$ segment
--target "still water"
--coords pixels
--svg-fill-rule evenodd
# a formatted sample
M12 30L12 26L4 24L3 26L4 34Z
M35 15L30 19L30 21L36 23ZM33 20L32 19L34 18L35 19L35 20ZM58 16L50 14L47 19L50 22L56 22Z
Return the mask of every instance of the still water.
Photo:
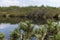
M18 27L18 24L14 24L6 23L1 23L0 26L0 32L5 34L5 39L8 40L10 32L14 30L14 29Z
M14 29L19 27L19 24L15 24L5 23L1 23L0 26L0 33L4 33L5 35L5 39L8 40L10 36L10 32L14 30ZM30 40L38 40L34 37L30 37L33 39ZM38 28L38 24L37 26L36 24L34 29Z
M5 39L8 40L8 39L10 35L9 35L11 31L15 30L14 29L19 27L19 24L17 24L21 21L28 20L26 19L22 18L24 19L15 17L10 18L0 17L0 33L4 33L5 35Z

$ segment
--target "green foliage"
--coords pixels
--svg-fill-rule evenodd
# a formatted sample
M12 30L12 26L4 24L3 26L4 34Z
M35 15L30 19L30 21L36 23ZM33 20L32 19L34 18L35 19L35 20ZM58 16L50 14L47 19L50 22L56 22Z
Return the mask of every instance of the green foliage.
M36 30L32 30L34 29L34 26L31 26L32 23L30 21L20 22L20 29L23 29L25 33L25 37L24 35L25 39L25 40L29 39L32 35L36 35L34 36L40 40L46 40L44 39L48 40L52 39L50 40L54 39L53 40L55 39L57 34L59 31L59 26L58 22L56 22L53 20L49 19L48 21L47 19L47 24L43 25L40 25L40 27L35 29ZM59 37L59 36L58 35L58 37ZM51 37L52 37L52 38L51 39ZM23 39L24 39L24 38L23 37Z
M10 17L11 15L14 16L19 16L17 17L24 16L29 16L32 17L30 16L34 17L37 16L35 17L40 17L45 19L50 18L56 17L55 16L56 14L60 14L60 8L52 7L48 7L50 6L44 7L43 5L39 7L35 6L23 7L14 6L6 7L0 7L0 16L7 15L8 13Z
M32 21L27 21L23 22L20 22L20 30L23 29L23 32L24 30L26 37L25 35L26 40L30 38L31 34L32 30L33 32L34 25L30 22Z
M23 22L20 22L20 29L23 29L25 32L27 28L27 24Z
M34 26L35 25L31 24L31 21L27 21L23 22L20 22L20 29L23 29L25 31L29 31L27 32L31 31Z
M33 36L37 38L39 39L37 40L60 40L60 27L58 23L59 22L55 22L54 20L49 19L48 21L47 19L47 24L42 25L38 26L39 27L34 30L34 23L33 25L31 21L27 21L21 22L20 21L19 28L17 28L13 31L10 33L10 40L20 40L21 35L22 35L22 39L25 40L31 39L29 38L32 36ZM3 33L0 33L0 40L4 40L4 36L5 37ZM25 32L23 33L20 32L21 29Z
M60 40L60 31L59 31L56 36L56 40Z
M20 34L19 29L15 29L12 33L11 31L10 38L10 40L19 40L20 36Z
M58 18L60 21L60 15L59 13Z
M5 35L2 33L0 33L0 40L5 40L4 37L5 39Z
M57 28L58 23L53 21L54 20L49 19L48 21L47 19L48 29L50 32L51 32L57 29L54 28Z

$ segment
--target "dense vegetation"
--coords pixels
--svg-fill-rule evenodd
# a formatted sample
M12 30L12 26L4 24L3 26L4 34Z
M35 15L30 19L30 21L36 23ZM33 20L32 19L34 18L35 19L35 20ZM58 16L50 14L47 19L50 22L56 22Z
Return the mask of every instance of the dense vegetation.
M48 6L44 7L43 5L39 7L35 6L23 7L14 6L6 7L0 7L0 16L4 16L4 18L7 14L8 15L11 17L15 16L16 17L27 17L32 18L30 17L35 18L42 18L46 19L49 18L53 18L57 15L60 14L60 8L52 7Z
M47 6L46 7L43 5L39 7L35 6L22 7L15 6L5 7L0 7L0 17L4 17L3 21L1 18L0 20L4 22L5 20L12 23L13 22L9 19L17 18L15 17L19 18L23 18L21 19L27 18L33 21L33 22L43 24L47 22L47 19L54 19L55 21L59 19L57 18L60 17L59 13L60 15L60 8L53 7ZM13 21L19 23L17 22L22 21L20 19L17 21L14 19L15 20Z
M60 27L59 22L56 22L50 19L48 21L47 19L47 24L41 25L40 25L36 28L34 25L34 23L33 25L31 21L20 22L19 26L20 24L20 26L10 33L10 37L9 40L60 40ZM0 33L0 39L3 40L3 39L6 40L4 38L4 34Z
M2 33L0 33L0 40L5 40L5 35Z
M14 17L12 18L17 17L28 18L34 20L35 23L37 19L38 21L39 19L38 23L41 23L39 21L43 22L44 23L46 24L41 24L37 27L39 28L35 28L35 24L33 24L33 21L25 21L24 19L24 22L20 22L19 26L20 24L19 28L17 28L13 31L10 33L10 37L9 40L60 40L60 26L58 21L55 21L60 19L60 14L59 16L60 12L60 8L52 7L48 7L50 6L44 7L43 5L39 7L35 6L23 7L14 6L6 7L0 7L0 17L7 17L7 19L10 17ZM0 40L5 40L4 37L5 39L5 35L1 33L0 34Z

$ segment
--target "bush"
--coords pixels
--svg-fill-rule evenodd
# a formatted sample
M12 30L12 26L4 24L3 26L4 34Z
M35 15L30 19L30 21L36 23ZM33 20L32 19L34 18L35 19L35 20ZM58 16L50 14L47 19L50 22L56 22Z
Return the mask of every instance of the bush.
M5 39L5 35L2 33L0 33L0 40L5 40L4 37Z

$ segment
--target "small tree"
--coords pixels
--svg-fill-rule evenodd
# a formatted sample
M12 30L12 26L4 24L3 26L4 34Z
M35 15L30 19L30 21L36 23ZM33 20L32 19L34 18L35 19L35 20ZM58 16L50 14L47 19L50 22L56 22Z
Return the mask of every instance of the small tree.
M10 40L19 40L20 36L20 34L19 29L15 29L15 30L11 32L10 36Z
M47 30L47 34L50 39L51 36L54 40L55 38L55 37L58 32L59 28L58 27L58 23L53 20L49 19L47 22L48 27Z
M31 21L26 21L24 22L20 22L20 29L22 29L25 33L26 40L27 39L29 39L31 35L31 33L34 27L35 26L31 24Z

